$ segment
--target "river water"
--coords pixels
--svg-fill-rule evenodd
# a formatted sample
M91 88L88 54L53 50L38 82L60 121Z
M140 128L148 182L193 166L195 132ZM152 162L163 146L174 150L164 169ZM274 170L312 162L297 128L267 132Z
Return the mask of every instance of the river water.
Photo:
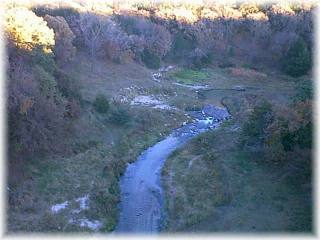
M119 205L120 211L119 221L114 233L157 233L161 230L165 215L163 209L164 197L160 179L161 175L161 169L165 161L172 152L200 133L218 127L222 120L226 119L229 115L226 109L222 109L225 113L223 118L214 116L214 111L208 115L203 112L192 112L196 122L186 124L175 130L167 137L142 153L137 160L128 166L120 181L121 195L121 201Z

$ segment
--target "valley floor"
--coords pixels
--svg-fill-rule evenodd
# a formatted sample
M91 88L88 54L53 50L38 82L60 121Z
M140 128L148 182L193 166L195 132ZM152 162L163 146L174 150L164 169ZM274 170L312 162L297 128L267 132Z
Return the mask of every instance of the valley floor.
M243 69L241 73L228 69L224 69L213 66L203 70L200 75L195 74L184 80L183 68L175 66L168 72L162 70L160 79L153 79L153 71L135 63L120 65L96 60L92 62L80 53L77 62L70 68L81 84L81 89L84 105L81 115L74 123L75 134L68 140L71 153L43 158L40 165L36 158L24 170L25 178L23 183L10 186L9 192L8 232L112 231L116 225L118 217L118 204L120 199L119 180L125 169L127 163L135 161L141 152L170 134L172 130L191 120L186 115L186 111L202 108L205 104L226 105L231 112L250 112L251 101L263 97L271 101L277 107L288 104L294 93L293 80L275 73L269 74ZM309 231L311 227L311 193L310 186L298 190L286 182L286 177L280 177L283 173L267 166L261 167L256 164L257 156L250 156L235 149L235 142L242 119L235 116L233 120L225 124L221 130L213 131L200 136L170 157L163 170L163 177L166 194L166 209L168 213L167 231L277 231L298 230ZM111 112L120 111L120 120L124 111L127 119L123 125L110 120L110 114L99 114L92 109L92 102L99 92L106 94L111 101ZM210 151L203 152L206 141L210 141Z

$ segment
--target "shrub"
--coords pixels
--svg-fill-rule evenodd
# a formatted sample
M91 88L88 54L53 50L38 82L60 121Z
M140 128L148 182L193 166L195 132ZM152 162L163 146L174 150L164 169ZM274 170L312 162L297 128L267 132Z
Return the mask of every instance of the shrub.
M47 53L43 51L40 47L35 47L30 53L31 60L29 62L31 66L39 65L40 66L47 72L51 74L53 74L57 69L54 59L54 57L52 53Z
M175 58L179 59L186 56L187 55L195 48L196 42L194 39L191 39L183 34L183 32L178 32L178 33L174 35L173 45L172 50L172 57Z
M248 121L245 122L242 128L242 131L240 137L240 144L243 146L256 146L260 147L264 144L266 137L267 139L266 133L267 129L273 121L273 116L272 107L270 103L263 99L260 103L255 106L252 112L249 117Z
M60 69L58 69L55 73L54 75L56 79L57 83L57 86L59 90L63 96L69 99L73 99L79 101L77 102L81 102L82 101L82 97L80 91L80 86L76 78L73 74L68 73Z
M116 105L114 109L113 109L109 118L109 121L114 124L119 125L124 125L128 124L131 120L131 117L128 110L123 106L119 105Z
M160 57L159 57L156 55L145 49L143 52L142 56L142 60L147 67L152 69L156 69L160 68L160 61L161 63Z
M49 73L44 70L41 66L37 65L33 68L33 72L36 82L37 80L39 84L39 88L42 95L48 98L50 98L54 99L58 102L62 101L62 97L60 93L57 88L57 84L55 78Z
M102 94L98 94L100 95L97 95L93 103L93 106L95 110L99 113L107 113L109 109L109 102L106 97L106 96Z
M312 99L313 95L313 90L312 92L313 85L312 81L311 81L308 79L304 80L306 79L301 80L299 79L295 85L296 85L295 88L297 92L295 96L293 98L294 102L304 101Z
M72 118L76 118L79 117L81 109L79 102L73 99L72 99L70 100L69 100L66 106L66 111L65 116Z
M282 138L280 134L276 131L272 131L274 132L271 132L265 142L263 150L264 155L264 159L268 161L268 162L272 162L276 164L283 163L286 159L286 151L288 151L283 144Z
M202 107L198 105L187 105L184 110L187 111L201 111Z
M283 146L285 151L290 151L292 150L295 143L295 134L289 131L288 126L286 126L281 129L280 137L281 135L281 143Z
M235 67L235 63L234 65L233 63L228 60L230 59L224 59L220 62L219 62L218 66L221 68L226 68Z
M312 124L313 123L309 122L305 125L299 126L296 130L292 131L289 130L287 125L286 128L281 128L281 144L282 144L285 151L293 151L295 147L295 146L299 146L301 149L308 148L310 149L312 146Z
M306 74L311 67L311 56L306 44L302 38L299 38L290 48L287 53L283 60L283 71L289 75L290 75L294 77L298 77L303 75Z
M200 49L198 48L194 50L190 57L191 65L192 67L196 69L200 69L206 66L211 63L213 58L212 53L206 53Z
M310 122L304 126L301 126L295 133L297 140L297 144L298 144L300 148L309 148L309 150L312 146L313 135L312 132L312 123Z

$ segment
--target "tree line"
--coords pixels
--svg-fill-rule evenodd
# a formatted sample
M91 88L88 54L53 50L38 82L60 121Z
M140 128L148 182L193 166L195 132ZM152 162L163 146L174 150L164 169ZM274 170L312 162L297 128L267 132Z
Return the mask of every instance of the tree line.
M195 4L162 2L158 3L136 2L129 4L110 4L106 1L92 2L71 1L60 5L56 3L23 6L16 3L6 5L4 30L6 39L7 84L8 94L7 102L9 131L9 153L13 159L26 158L40 152L56 151L63 148L61 139L69 130L73 119L79 116L81 109L81 97L77 82L67 69L68 63L73 62L77 51L86 51L90 58L108 59L120 64L133 60L150 68L159 68L162 62L172 61L187 65L192 68L200 68L217 61L228 67L234 65L237 60L256 66L260 64L279 69L285 73L296 77L305 74L311 69L313 46L313 17L315 4L264 4L244 3L225 5L215 3Z

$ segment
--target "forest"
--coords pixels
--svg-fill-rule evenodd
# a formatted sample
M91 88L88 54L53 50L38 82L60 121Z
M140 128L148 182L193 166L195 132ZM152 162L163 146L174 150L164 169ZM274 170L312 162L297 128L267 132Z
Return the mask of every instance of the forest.
M224 3L212 1L90 1L74 0L70 1L9 1L5 4L4 23L6 77L7 143L7 232L113 232L119 220L119 204L121 200L120 181L129 163L133 163L142 152L162 140L175 129L192 122L189 112L196 112L210 105L226 108L232 117L222 123L219 128L201 133L170 154L161 171L166 216L161 231L168 232L251 232L313 232L312 208L313 92L313 54L315 50L315 28L316 2L278 2L231 1Z

